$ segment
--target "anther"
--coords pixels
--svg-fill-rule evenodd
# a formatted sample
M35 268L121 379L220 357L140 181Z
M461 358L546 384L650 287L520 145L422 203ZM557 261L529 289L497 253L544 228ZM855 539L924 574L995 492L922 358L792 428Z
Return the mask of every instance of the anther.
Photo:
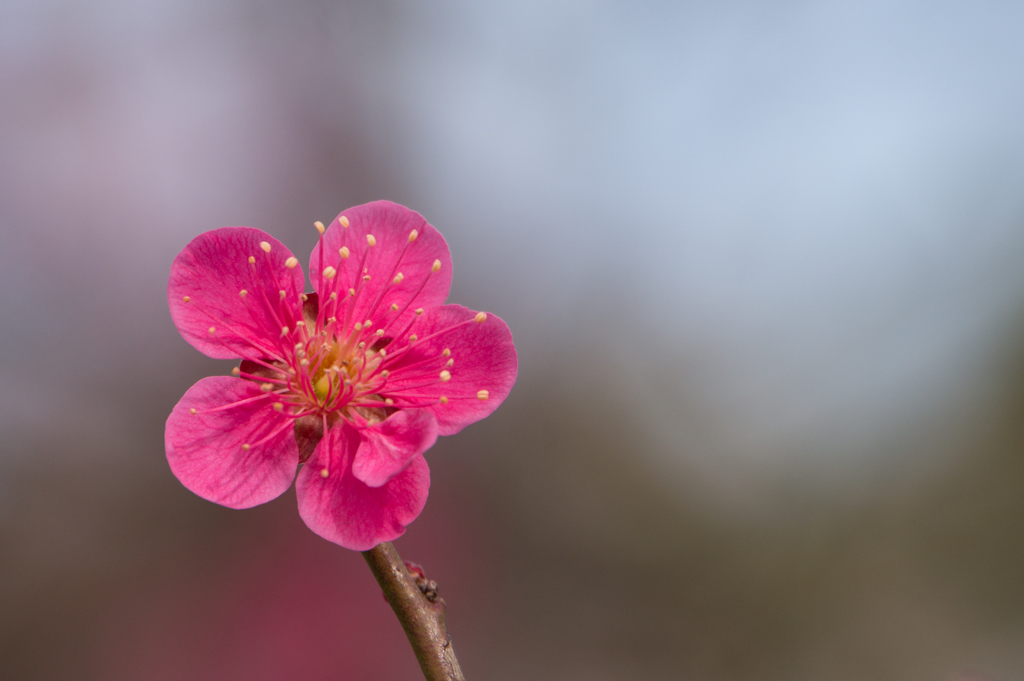
M315 221L314 223L314 227L315 227L319 234L323 235L325 231L325 227L321 221Z
M253 256L249 256L248 259L249 264L255 264L255 257Z
M417 339L418 341L418 336L416 335L411 335L409 338L409 342L411 343L416 341Z
M382 348L379 352L379 355L382 359L386 357L387 353L386 349ZM388 372L384 371L386 372L382 372L382 376Z
M449 359L446 364L446 366L450 368L454 363L454 359Z
M184 296L182 300L186 303L190 302L190 296Z
M304 343L300 342L297 342L294 347L294 348L296 352L300 352L304 351Z
M308 366L309 362L308 358L304 358L300 360L300 365L303 366Z
M329 472L327 468L322 468L321 473L320 471L321 477L326 478L329 476Z
M396 302L391 305L391 309L392 311L396 311L400 308L399 307Z
M208 333L213 334L214 334L216 330L215 327L212 326L208 328Z
M328 322L331 323L336 323L337 321L337 317L333 316L332 316L328 318Z
M298 264L298 260L295 256L290 256L285 262L285 266L290 269L294 269Z
M360 322L356 322L354 326L355 331L360 331L363 327L362 323Z
M306 302L308 300L308 296L304 293L302 294L300 294L300 299L302 302Z
M364 281L369 281L371 280L371 276L369 275L364 275L363 278Z
M270 383L263 383L260 385L260 389L265 392L268 392L272 390L274 386Z
M343 215L339 217L339 221L342 227L344 228L348 228L350 223L347 217Z
M382 328L383 329L379 329L375 332L378 337L382 337L384 333L384 329Z
M339 254L342 259L346 259L350 256L350 252L348 248L343 246L339 250Z
M246 296L248 292L247 290L243 289L241 291L240 289L239 295L244 299Z
M385 398L385 404L388 405L392 405L394 404L394 400L391 398Z
M271 245L270 243L265 241L261 241L260 244L261 249L266 253L269 253L271 250Z
M433 272L438 272L441 268L441 261L437 258L432 265L431 270Z
M451 378L451 373L446 370L442 370L439 375L441 382L448 382Z
M197 410L194 408L190 408L189 411L191 415L195 415L197 414Z
M358 343L357 347L361 350L365 349L366 345L366 341L362 341Z
M287 326L283 326L281 332L281 336L286 336L289 332L289 327Z
M242 444L241 447L243 450L247 451L250 449L250 445L248 444Z
M418 315L422 315L424 311L424 309L423 308L419 308L415 310L415 314Z
M418 236L418 231L414 228L410 233L408 238L409 242L411 242L415 241Z
M329 280L334 278L337 273L336 269L331 266L324 267L323 274L324 278Z
M236 366L236 367L232 367L231 374L235 376L239 376L240 374L240 368Z
M349 291L349 295L351 296L355 296L355 290L354 288L350 288Z
M376 240L373 234L367 234L366 237L367 242L370 247L372 247L376 245Z
M400 272L393 278L393 283L397 285L398 284L404 279L404 274ZM186 302L188 302L187 297L186 298Z
M487 390L480 390L477 394L477 398L482 401L488 399L489 395L489 391Z
M446 404L448 403L448 399L447 397L442 395L439 400L441 404Z
M445 348L442 353L443 356L447 357L451 355L451 353L450 348Z
M284 290L279 290L279 294L281 299L283 300L286 296L286 291Z
M279 402L275 402L272 406L273 409L278 412L282 412L284 407L283 403Z
M479 312L474 316L474 321L479 324L484 322L487 318L487 314L483 312Z
M382 378L386 378L388 377L390 373L389 370L385 370L381 371L380 375Z
M332 292L329 298L331 299L329 300L337 300L337 292Z
M368 329L371 325L372 327L372 320L367 319L364 323L364 327Z

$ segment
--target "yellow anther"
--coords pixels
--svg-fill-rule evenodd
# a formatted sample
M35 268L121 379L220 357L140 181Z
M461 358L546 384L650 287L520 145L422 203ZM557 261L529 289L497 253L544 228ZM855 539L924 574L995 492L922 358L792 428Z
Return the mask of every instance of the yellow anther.
M336 269L331 266L324 267L323 274L324 278L329 280L334 278L337 273Z
M288 326L282 326L281 335L284 336L288 334L290 330Z
M308 358L303 358L305 359L300 360L300 365L303 366L309 366L309 362Z
M304 351L304 343L300 342L297 342L294 347L295 351L299 353L303 353Z
M279 294L281 299L283 300L286 296L286 291L284 290L279 290Z
M314 227L315 227L319 234L323 235L325 231L325 227L321 221L315 221L314 223Z
M391 305L391 309L392 311L396 311L400 308L399 307L396 302Z
M451 353L450 348L445 348L442 353L442 355L446 357L451 355Z
M349 291L349 295L351 296L355 296L355 292L356 293L354 288L350 288Z
M384 333L384 329L382 328L383 329L379 329L375 332L378 337L382 337Z
M216 330L215 327L212 326L208 328L208 333L213 334L214 334Z
M409 338L409 343L414 342L419 339L417 335L411 335Z
M364 327L369 328L371 325L372 327L372 320L367 319L364 323Z
M441 261L438 259L433 263L431 268L432 272L438 272L441 268Z
M346 259L350 256L350 252L348 248L343 246L339 250L339 254L342 259Z
M255 257L253 256L249 256L248 259L249 264L254 264L255 262Z
M366 237L367 242L370 247L372 247L376 245L376 240L373 234L367 234Z
M329 472L327 468L322 468L320 473L322 478L326 478L329 476Z
M260 385L260 389L265 392L269 392L274 388L273 384L269 383L263 383Z
M449 359L446 364L446 366L450 368L454 363L454 359Z
M343 228L348 228L350 223L347 217L343 215L342 214L339 218L339 222Z
M363 327L363 326L361 322L356 322L354 326L354 329L357 331L361 330Z
M243 450L247 451L250 449L250 445L248 444L242 444L241 447Z
M423 308L419 308L415 310L415 314L418 315L422 315L424 311L424 309Z
M439 400L441 404L447 404L448 402L448 398L445 396L441 396Z
M244 299L246 296L248 292L247 290L243 289L241 291L240 289L239 295Z
M361 350L365 349L366 345L366 341L362 341L358 343L357 348Z
M409 242L411 242L415 241L418 236L418 231L414 228L410 233L408 238Z
M306 302L308 299L308 298L307 294L303 293L304 294L300 294L300 299L302 302Z
M290 269L294 269L298 264L298 260L295 256L290 256L285 262L285 266Z
M269 253L271 250L271 245L270 243L265 241L261 241L259 245L260 245L261 249L266 253Z
M197 410L194 408L190 408L189 411L191 415L195 415L197 414Z
M477 394L477 398L482 401L488 399L489 395L489 391L487 390L480 390Z
M337 292L332 292L329 298L331 299L329 300L337 300Z
M382 348L379 352L379 354L382 359L386 357L387 353L386 349ZM389 373L386 371L381 373L383 374L382 375Z
M393 405L394 404L394 400L391 398L385 398L385 404L389 405Z
M331 323L335 323L337 322L337 318L334 316L332 316L328 318L328 322Z
M183 296L183 301L186 303L190 302L190 296Z
M441 382L448 382L451 378L451 373L446 370L442 370L439 375Z
M364 281L369 281L371 280L371 276L369 275L364 275L363 278Z
M398 284L404 279L404 274L400 272L393 278L393 283L397 285ZM187 303L187 298L186 301Z
M388 377L390 373L389 370L383 370L380 374L380 375L382 378L386 378Z
M284 406L283 403L279 402L275 402L272 406L274 410L279 412L283 411Z
M236 367L232 367L231 374L235 376L239 376L240 374L240 368L236 366Z

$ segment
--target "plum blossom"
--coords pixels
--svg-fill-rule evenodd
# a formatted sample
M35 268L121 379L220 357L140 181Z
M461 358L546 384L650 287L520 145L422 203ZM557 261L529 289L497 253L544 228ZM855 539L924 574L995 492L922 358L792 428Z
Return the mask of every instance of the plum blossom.
M279 497L295 478L300 517L316 534L345 547L362 551L399 536L424 508L429 488L429 470L422 454L442 435L450 435L490 414L508 396L517 375L517 357L508 327L498 316L444 303L451 283L451 259L445 239L415 211L380 200L344 211L327 228L316 222L320 237L308 263L313 292L304 293L305 279L297 258L282 244L261 230L245 227L222 228L198 236L174 259L167 288L171 316L184 339L209 357L242 360L231 376L205 377L190 388L174 408L166 423L165 446L171 470L187 488L205 499L233 508L248 508Z

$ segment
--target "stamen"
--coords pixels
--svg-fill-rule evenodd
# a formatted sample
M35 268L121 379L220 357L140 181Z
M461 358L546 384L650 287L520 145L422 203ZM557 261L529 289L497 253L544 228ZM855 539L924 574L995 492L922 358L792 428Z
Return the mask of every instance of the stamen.
M395 285L399 284L404 278L404 274L400 272L394 277L393 282ZM186 295L185 301L188 302L188 298Z
M337 292L332 292L329 299L332 300L337 300Z
M451 353L450 348L445 348L442 353L443 356L447 357L451 355Z
M483 323L487 318L487 314L483 312L479 312L475 315L474 320L478 323Z
M286 267L290 269L294 269L298 264L298 260L295 256L290 256L285 262Z
M409 243L415 241L418 236L418 231L414 228L410 233L408 239Z
M197 410L194 408L190 408L189 411L191 415L195 415L197 414Z
M445 404L449 403L448 402L448 398L447 397L442 395L439 399L440 403Z
M255 264L255 257L253 256L249 256L248 259L249 264Z
M373 234L367 234L366 237L367 242L370 247L372 247L376 245L376 240Z
M332 279L336 276L337 272L335 268L331 266L327 266L323 271L323 277L329 280Z
M242 444L241 447L243 450L247 451L250 449L250 445L248 444Z
M327 468L322 468L321 473L320 471L321 477L325 478L329 477L329 472Z
M489 396L489 391L487 390L480 390L477 394L477 398L482 401L487 400Z
M265 241L261 241L259 245L260 245L261 249L266 253L270 253L271 249L271 245L270 243Z
M438 272L441 268L441 261L437 258L432 265L431 270L433 272Z
M348 219L346 216L342 215L339 218L339 222L343 228L348 228L350 224Z
M212 326L208 328L208 333L210 334L214 334L216 330L215 327Z
M339 254L342 259L346 259L350 257L350 252L348 248L343 246L339 250Z
M315 221L314 226L320 235L323 235L325 231L325 227L321 221Z
M419 308L414 311L416 315L422 315L424 311L424 309L423 308Z
M186 303L190 302L190 296L183 296L183 301Z
M284 407L283 403L279 402L275 402L272 406L273 409L278 412L282 412Z
M244 299L248 293L248 291L244 289L242 289L241 291L240 289L239 295Z
M399 308L396 302L391 305L391 310L393 311L397 311Z
M449 359L446 364L446 367L452 367L454 362L454 359Z
M231 373L235 376L239 376L240 374L240 368L236 366L237 367L233 367Z
M439 375L441 382L448 382L451 378L451 373L446 370L442 370Z
M286 291L284 290L279 290L279 294L281 299L283 300L286 296Z

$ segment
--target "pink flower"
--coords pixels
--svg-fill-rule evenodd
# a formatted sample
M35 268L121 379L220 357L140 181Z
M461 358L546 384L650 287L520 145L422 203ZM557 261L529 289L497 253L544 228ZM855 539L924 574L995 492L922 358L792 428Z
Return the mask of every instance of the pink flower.
M430 473L422 455L441 435L449 435L490 414L508 396L517 374L517 358L509 329L499 317L444 303L451 284L451 259L445 239L417 213L391 202L379 201L348 209L324 231L310 258L310 276L315 292L304 294L304 276L296 258L282 244L260 230L243 227L224 228L199 235L173 262L167 291L171 315L184 339L212 358L242 358L234 377L205 377L189 389L166 420L165 445L171 470L186 487L203 498L234 508L246 508L272 500L287 490L301 462L296 484L300 516L315 533L345 547L361 551L400 536L425 505Z

